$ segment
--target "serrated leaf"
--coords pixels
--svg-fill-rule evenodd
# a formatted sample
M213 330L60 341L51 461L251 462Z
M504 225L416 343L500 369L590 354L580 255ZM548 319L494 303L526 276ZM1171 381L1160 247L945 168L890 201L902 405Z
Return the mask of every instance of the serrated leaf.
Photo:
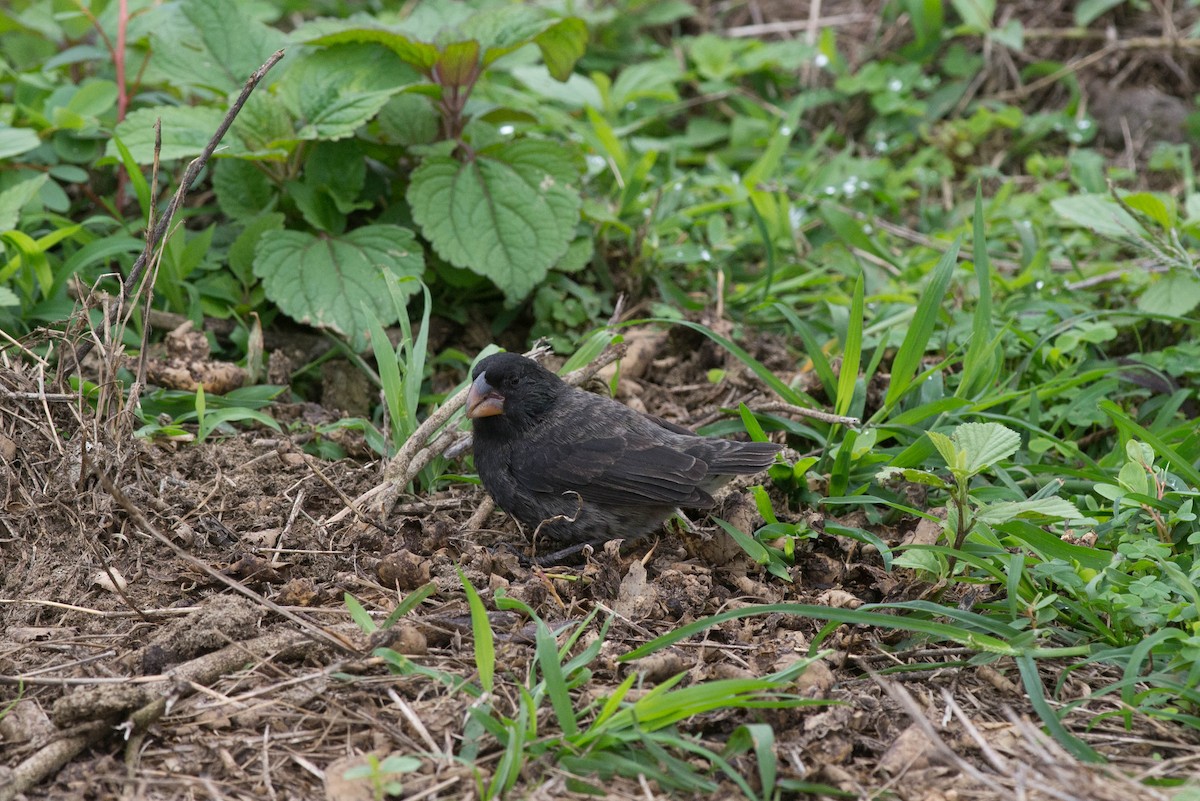
M519 142L492 148L466 164L445 156L427 158L412 175L407 197L413 216L440 255L455 266L464 267L491 279L512 301L524 298L546 275L549 269L566 253L579 218L580 199L576 190L562 181L563 165L560 146L534 142Z
M951 470L955 470L959 468L963 460L961 455L953 440L949 437L939 432L933 431L928 431L927 435L947 465Z
M213 187L216 193L218 205L224 215L231 219L241 219L258 215L269 210L275 205L277 192L270 180L253 162L240 159L222 159L216 163L213 173Z
M973 475L1014 454L1020 446L1020 434L998 423L966 423L957 427L952 433L951 438L959 449L966 454L965 468Z
M1082 517L1077 507L1072 503L1062 498L1050 497L1022 501L993 503L981 509L976 516L976 520L991 525L999 525L1024 516L1041 516L1065 519L1076 519Z
M20 301L17 295L10 289L4 286L0 286L0 307L11 307L20 305Z
M334 140L351 136L357 128L371 119L390 98L419 77L396 56L379 46L365 45L350 45L313 52L295 61L279 81L277 92L280 99L296 119L296 137L300 139L323 139Z
M115 132L128 149L138 164L153 164L155 139L154 122L161 118L162 143L161 161L198 157L223 120L224 111L213 107L159 106L134 110L117 126ZM227 134L215 152L215 156L250 155L238 137ZM106 146L106 157L119 157L117 149L111 139Z
M587 27L583 20L576 17L569 17L552 26L537 36L535 41L541 52L543 59L550 74L559 81L566 81L571 75L575 65L585 53L588 39Z
M406 63L429 76L438 58L438 49L430 43L418 41L412 37L393 31L377 27L357 26L344 30L320 35L302 40L309 44L328 46L351 43L374 43L382 45L390 50Z
M39 146L40 140L35 130L24 128L16 128L5 125L0 125L0 159L10 158L31 151Z
M412 231L395 225L369 225L337 237L319 237L298 231L267 231L262 234L255 255L254 272L262 281L268 297L290 316L299 321L341 333L359 350L366 347L371 316L385 326L399 320L387 284L392 282L395 291L406 297L417 291L418 282L399 280L404 277L419 277L424 271L424 257Z
M277 95L264 92L254 92L242 109L231 128L257 160L282 160L287 157L290 147L297 139L291 113Z
M238 3L227 0L184 0L179 7L179 17L152 29L150 35L153 53L148 67L156 78L160 76L174 85L207 88L223 96L239 91L251 74L275 52L284 46L286 38L283 33L249 16Z
M279 231L283 229L284 217L283 213L271 213L251 218L229 248L228 259L230 270L246 285L253 283L253 265L256 248L263 234L268 231Z
M1118 205L1109 195L1097 193L1077 195L1053 200L1050 205L1056 213L1073 223L1104 235L1122 237L1146 235L1144 229L1132 216Z

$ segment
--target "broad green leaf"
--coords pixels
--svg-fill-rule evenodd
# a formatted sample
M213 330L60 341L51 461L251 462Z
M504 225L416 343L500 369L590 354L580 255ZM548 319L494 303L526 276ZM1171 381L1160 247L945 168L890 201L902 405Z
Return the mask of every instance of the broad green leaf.
M937 431L928 431L927 435L949 468L953 471L961 470L965 465L964 457L951 438Z
M222 159L214 166L212 179L218 205L225 216L236 220L256 216L274 208L279 193L265 173L251 161L240 159Z
M284 228L284 215L280 213L269 213L249 218L241 232L230 246L228 253L228 261L230 269L245 286L253 283L253 267L256 248L263 234L269 231L278 231Z
M1156 194L1148 192L1139 192L1126 195L1120 199L1130 208L1147 216L1165 230L1169 230L1175 227L1178 219L1177 207L1173 199L1168 196L1165 199Z
M382 45L390 50L407 64L425 74L429 75L438 58L438 48L429 43L419 41L407 35L379 27L358 26L347 29L306 38L299 39L308 44L327 46L352 43L373 43ZM306 33L317 30L316 26L307 26L296 33L301 36Z
M226 0L183 0L174 18L162 15L163 24L152 29L150 35L153 54L147 67L155 79L164 79L173 85L208 89L222 96L238 92L253 72L287 42L283 33L249 16L240 4Z
M24 128L16 128L5 125L0 125L0 159L10 158L30 151L40 146L40 140L35 130Z
M579 194L568 182L573 180L570 159L559 145L529 140L501 145L478 154L473 161L463 163L449 157L428 157L413 174L407 195L415 219L440 255L452 264L469 269L492 280L513 301L526 297L565 253L574 236L580 205Z
M973 475L1016 453L1020 445L1020 434L997 423L965 423L957 427L951 434L951 438L957 446L966 456L966 468Z
M568 80L577 61L584 55L588 39L588 31L585 23L577 17L568 17L558 22L535 37L535 41L541 52L547 68L551 75L559 81Z
M279 79L277 94L284 105L299 122L295 136L300 139L341 139L352 135L357 128L371 119L388 101L390 97L418 79L416 73L395 55L376 45L362 44L318 50L296 60Z
M378 114L377 122L381 137L386 144L394 143L406 146L431 144L439 137L440 119L429 98L417 94L403 93L391 97Z
M231 127L231 132L237 135L256 160L284 160L297 141L295 122L289 109L277 94L259 91L252 94Z
M1070 222L1100 234L1117 237L1142 236L1147 235L1141 225L1127 212L1118 205L1109 195L1096 193L1076 195L1052 200L1051 205L1055 212Z
M1151 283L1137 299L1137 308L1143 311L1154 314L1174 316L1184 316L1200 305L1200 278L1195 273L1178 270L1172 270Z
M392 225L369 225L337 237L320 237L297 231L266 231L262 235L255 253L254 272L262 281L268 297L295 320L344 334L357 350L366 346L369 321L368 309L384 326L395 323L398 317L387 287L389 281L402 295L410 295L418 289L418 282L400 282L401 277L419 277L424 269L424 257L413 233L407 229Z
M5 286L0 286L0 307L12 307L20 305L20 299L12 290Z
M224 110L206 106L160 106L133 110L116 128L116 133L138 164L153 164L155 139L154 122L161 118L162 148L160 158L164 161L196 157L202 152L224 118ZM249 155L238 137L227 134L215 152L215 156ZM115 144L110 140L106 147L105 157L120 157Z

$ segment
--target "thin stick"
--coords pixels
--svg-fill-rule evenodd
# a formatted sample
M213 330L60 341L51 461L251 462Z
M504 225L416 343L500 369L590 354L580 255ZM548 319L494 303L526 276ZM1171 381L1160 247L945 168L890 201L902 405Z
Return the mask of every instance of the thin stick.
M797 416L806 417L833 424L840 424L852 427L858 427L862 425L861 420L857 418L833 414L780 402L768 402L760 404L756 404L750 407L751 411L769 413L774 412Z

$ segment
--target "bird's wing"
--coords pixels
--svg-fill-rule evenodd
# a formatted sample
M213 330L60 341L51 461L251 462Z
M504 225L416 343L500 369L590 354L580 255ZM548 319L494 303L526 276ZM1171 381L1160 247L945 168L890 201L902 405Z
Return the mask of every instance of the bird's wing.
M634 506L683 505L702 507L712 504L712 497L697 486L708 473L708 465L698 458L633 433L569 443L542 445L519 465L513 465L517 481L531 491L559 495L570 491L578 492L585 502Z

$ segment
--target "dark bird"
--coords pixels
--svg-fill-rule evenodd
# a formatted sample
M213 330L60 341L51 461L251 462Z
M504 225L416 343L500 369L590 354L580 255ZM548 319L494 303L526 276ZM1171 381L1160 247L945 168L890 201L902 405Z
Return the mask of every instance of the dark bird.
M680 507L706 509L715 505L712 493L735 475L757 473L770 465L781 446L765 442L738 442L697 436L688 429L636 411L616 401L569 386L550 370L519 354L502 353L486 357L476 365L467 401L467 416L473 420L475 464L484 486L499 506L527 527L569 552L617 538L633 539L656 529Z

